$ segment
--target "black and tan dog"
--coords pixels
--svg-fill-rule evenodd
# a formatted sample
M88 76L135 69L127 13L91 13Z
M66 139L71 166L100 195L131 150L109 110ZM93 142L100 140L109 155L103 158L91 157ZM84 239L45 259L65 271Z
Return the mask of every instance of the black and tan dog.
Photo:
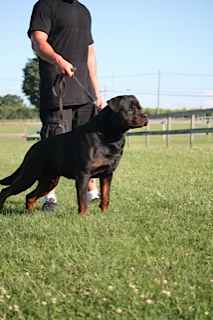
M89 178L100 178L100 184L101 194L100 207L102 211L108 211L110 186L112 180L113 172L118 165L123 152L125 140L125 132L131 128L136 128L146 126L148 121L146 116L142 113L142 109L137 99L132 95L126 95L113 98L107 102L108 104L101 112L85 125L80 126L71 132L55 136L39 141L30 148L19 168L10 176L0 180L0 184L10 186L1 190L0 197L0 211L2 210L4 202L9 196L18 194L29 188L38 180L38 184L35 190L30 193L26 196L26 208L33 212L36 200L45 195L58 185L60 175L69 178L76 180L76 184L78 203L78 212L85 216L88 215L87 202L86 195Z

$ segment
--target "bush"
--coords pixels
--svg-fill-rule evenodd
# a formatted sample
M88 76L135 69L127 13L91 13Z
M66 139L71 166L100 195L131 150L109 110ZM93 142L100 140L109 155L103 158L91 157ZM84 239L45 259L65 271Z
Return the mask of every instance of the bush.
M36 108L31 108L20 106L2 106L0 109L0 120L4 120L25 119L32 119L39 118L39 110Z

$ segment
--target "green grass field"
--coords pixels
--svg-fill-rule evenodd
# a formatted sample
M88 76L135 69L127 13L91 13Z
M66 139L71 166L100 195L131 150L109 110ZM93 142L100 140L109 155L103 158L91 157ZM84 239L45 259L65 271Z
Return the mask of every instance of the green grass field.
M43 199L37 201L35 213L29 213L24 209L26 192L8 199L0 217L0 319L55 320L99 319L108 320L142 320L213 319L213 202L212 198L213 180L213 145L206 135L195 136L195 148L189 149L189 136L171 136L171 149L167 150L161 137L150 137L150 148L145 148L145 137L131 137L131 148L126 146L123 157L112 182L110 210L107 214L100 213L97 202L89 204L90 218L83 218L78 215L74 182L63 178L56 190L59 206L58 213L44 213L40 210ZM24 144L22 138L10 139L0 140L0 178L4 177L17 168L32 143Z

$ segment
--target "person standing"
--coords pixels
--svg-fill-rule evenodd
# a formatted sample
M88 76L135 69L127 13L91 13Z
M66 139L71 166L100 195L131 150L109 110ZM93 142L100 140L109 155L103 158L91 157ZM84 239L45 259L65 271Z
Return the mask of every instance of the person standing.
M97 75L97 66L91 30L91 16L89 10L82 4L76 0L40 0L35 3L32 13L28 31L28 35L31 40L32 49L38 55L39 61L40 85L39 84L40 106L40 117L42 122L41 137L42 139L65 132L72 131L74 128L87 122L97 113L97 106L100 110L103 106L103 102L99 92L99 87ZM43 211L53 211L57 210L57 203L54 190L44 197ZM61 85L56 81L59 76L63 76L66 84L63 94L63 112L61 115L60 106L60 97L53 92ZM95 180L91 179L88 186L88 201L99 198L99 194L97 189ZM86 90L81 88L74 77L74 72L76 77ZM96 105L91 101L90 97L94 97ZM85 93L88 92L89 96Z

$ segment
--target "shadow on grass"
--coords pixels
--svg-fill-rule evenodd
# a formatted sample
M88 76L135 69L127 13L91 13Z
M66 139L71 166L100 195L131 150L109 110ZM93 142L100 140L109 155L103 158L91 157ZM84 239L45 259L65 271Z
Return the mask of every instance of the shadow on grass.
M42 199L38 200L35 206L35 208L33 212L28 210L25 208L25 204L23 200L19 200L11 197L8 202L6 201L0 215L5 216L12 216L12 215L16 216L27 215L29 216L37 214L53 215L58 218L71 215L70 216L72 217L73 215L81 217L81 216L78 212L77 201L75 201L68 203L64 203L61 201L58 202L58 208L56 212L48 211L42 211L42 207L43 201ZM99 200L94 200L96 201L93 201L88 204L89 216L108 214L109 212L105 213L102 212L99 206L100 202ZM113 208L113 205L111 202L109 209L110 212Z
M15 201L10 201L10 203L5 205L1 212L0 211L0 215L4 216L17 215L15 216L20 215L32 214L33 213L27 210L23 207L23 208L15 206L17 205Z

